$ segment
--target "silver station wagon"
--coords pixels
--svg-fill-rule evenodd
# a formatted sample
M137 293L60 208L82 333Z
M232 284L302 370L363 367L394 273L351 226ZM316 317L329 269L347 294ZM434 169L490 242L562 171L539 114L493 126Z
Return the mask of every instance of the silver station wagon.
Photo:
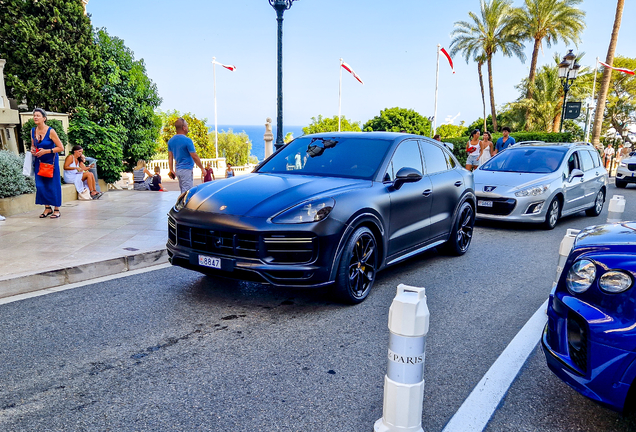
M520 222L541 223L547 229L553 229L561 217L585 210L588 216L598 216L603 208L607 191L608 173L602 164L598 153L592 145L587 143L561 143L523 142L512 146L492 158L474 172L475 190L477 201L476 218Z
M628 158L625 158L620 162L616 172L615 183L616 187L621 188L625 188L629 183L636 184L636 152L630 152Z

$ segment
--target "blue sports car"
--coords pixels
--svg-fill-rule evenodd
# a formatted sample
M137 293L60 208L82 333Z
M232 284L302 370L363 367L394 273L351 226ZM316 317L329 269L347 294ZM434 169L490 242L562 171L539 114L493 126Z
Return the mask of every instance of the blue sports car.
M543 333L542 344L549 368L566 383L584 395L614 410L621 412L635 401L636 384L636 289L634 285L636 274L636 222L594 226L585 229L578 235L556 286L550 296L548 308L548 323Z

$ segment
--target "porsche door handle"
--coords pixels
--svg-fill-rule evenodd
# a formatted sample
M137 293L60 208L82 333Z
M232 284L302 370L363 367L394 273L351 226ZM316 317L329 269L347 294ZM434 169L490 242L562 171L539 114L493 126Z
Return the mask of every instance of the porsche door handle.
M426 197L430 196L433 192L431 189L427 189L421 194Z
M460 187L463 183L462 181L458 181L453 184L457 187Z

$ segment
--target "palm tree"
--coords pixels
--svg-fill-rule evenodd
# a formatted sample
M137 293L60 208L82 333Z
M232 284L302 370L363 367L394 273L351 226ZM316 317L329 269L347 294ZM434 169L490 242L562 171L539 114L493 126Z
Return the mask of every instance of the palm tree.
M532 40L534 44L528 80L527 98L531 99L535 79L538 55L544 41L548 49L553 44L561 40L566 43L580 43L580 35L585 28L585 12L575 7L584 0L525 0L525 7L515 9L514 24L519 37L525 40Z
M472 21L458 21L454 23L455 28L451 34L451 52L455 53L461 51L467 60L471 58L479 63L479 59L485 59L488 69L491 112L494 132L497 131L496 113L494 91L492 67L492 57L500 50L505 56L510 57L514 54L525 62L525 55L523 51L524 45L515 34L512 20L513 12L511 0L481 0L480 16L472 12L468 13Z
M606 100L609 89L610 81L612 70L608 68L605 68L600 86L595 115L592 136L592 143L597 146L599 145L599 141L605 109ZM605 63L611 66L613 66L614 55L621 23L624 4L624 0L617 0L617 5L614 24L609 47Z

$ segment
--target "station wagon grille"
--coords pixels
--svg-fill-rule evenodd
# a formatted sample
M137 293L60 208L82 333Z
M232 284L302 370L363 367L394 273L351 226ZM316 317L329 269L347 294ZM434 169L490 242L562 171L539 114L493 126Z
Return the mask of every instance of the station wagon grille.
M196 252L207 253L215 255L237 258L260 259L269 263L285 264L304 263L312 261L316 255L317 244L314 237L305 237L281 235L275 235L263 236L256 234L238 233L194 227L176 223L175 219L169 218L168 223L168 239L170 244L189 248Z
M628 169L631 171L636 171L636 163L631 163L627 165Z

